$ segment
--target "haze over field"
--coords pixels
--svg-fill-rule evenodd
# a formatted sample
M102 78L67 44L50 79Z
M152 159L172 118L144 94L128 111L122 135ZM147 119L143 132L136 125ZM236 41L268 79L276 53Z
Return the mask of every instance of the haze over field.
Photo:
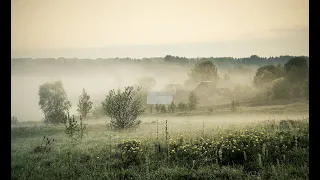
M82 88L85 88L90 94L95 106L101 106L101 103L107 94L109 90L135 84L139 78L146 77L155 77L157 83L154 88L155 90L159 90L163 89L165 85L173 81L183 83L187 78L187 73L182 67L174 68L176 70L169 70L173 68L154 68L153 70L149 70L142 68L123 65L119 69L105 68L105 72L97 73L92 72L89 74L84 74L77 72L71 73L72 69L67 73L60 74L58 69L56 73L49 75L40 75L47 73L39 68L40 73L33 75L32 73L21 75L12 74L11 81L11 114L20 117L20 121L40 121L43 116L38 104L39 100L38 91L41 84L48 82L53 82L59 80L63 82L69 99L73 105L70 113L76 113L78 98L82 92Z
M240 3L236 0L224 1L195 0L183 1L162 1L158 0L150 1L139 0L134 2L122 0L118 1L102 0L91 1L83 0L57 0L53 1L27 0L12 0L12 48L11 52L12 58L21 57L39 58L60 57L94 58L123 57L137 58L152 57L163 57L169 54L186 57L248 57L254 54L264 57L284 55L308 55L309 44L308 35L308 0L285 0L281 1L273 0L247 0ZM38 89L41 84L58 80L62 80L70 100L73 105L72 112L75 113L77 99L81 92L82 88L86 88L91 95L96 105L100 105L108 90L136 83L137 79L143 77L154 77L157 82L154 89L160 90L167 84L173 82L183 84L187 79L191 66L154 65L151 69L137 65L133 66L124 63L112 68L99 67L91 68L82 67L80 72L79 68L52 67L45 69L41 69L40 65L33 65L38 73L25 73L27 68L23 65L19 66L21 69L12 73L12 114L22 117L20 121L29 120L40 120L42 116L38 106ZM251 84L255 69L252 74L233 76L232 83L222 85L232 88L237 84ZM218 67L221 79L228 69Z

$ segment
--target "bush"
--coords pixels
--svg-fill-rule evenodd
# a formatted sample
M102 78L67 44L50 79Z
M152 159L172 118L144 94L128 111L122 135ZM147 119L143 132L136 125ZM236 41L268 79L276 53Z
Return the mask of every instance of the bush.
M35 153L46 153L51 151L53 147L53 144L55 140L53 138L52 140L47 137L44 136L44 137L41 144L35 147L33 151Z
M53 83L46 83L40 86L38 94L40 98L39 103L39 105L45 116L44 121L46 123L48 123L57 124L61 122L65 122L67 119L67 113L71 105L70 101L67 100L67 95L63 87L63 85L61 81L57 81Z
M16 116L12 116L11 119L11 124L18 124L19 122Z
M140 114L144 112L144 108L143 110L142 105L141 97L136 94L139 92L140 88L136 89L135 91L133 87L125 87L125 91L124 92L120 92L120 88L117 93L113 90L112 89L106 97L106 98L102 103L105 112L107 116L111 117L110 126L111 128L121 130L129 128L133 128L139 125L141 121L137 120L137 118Z
M139 164L142 157L142 151L141 144L140 142L135 140L130 140L132 141L125 141L122 143L118 144L118 147L121 151L121 155L123 162L127 163L125 164L130 164L134 163L135 164Z
M162 113L166 113L167 111L166 106L164 105L160 105L160 112Z
M69 113L67 119L68 119L65 123L66 128L65 133L68 134L71 139L74 137L75 133L77 133L79 130L77 122L74 118L74 115L71 119L71 117L69 117Z
M177 109L180 111L186 111L187 109L187 104L186 104L182 102L178 103L178 105Z
M168 108L168 111L172 113L174 113L176 109L176 105L175 105L174 101L172 101Z
M195 110L196 108L197 102L198 104L197 98L194 92L192 91L189 95L189 101L188 106L190 110Z

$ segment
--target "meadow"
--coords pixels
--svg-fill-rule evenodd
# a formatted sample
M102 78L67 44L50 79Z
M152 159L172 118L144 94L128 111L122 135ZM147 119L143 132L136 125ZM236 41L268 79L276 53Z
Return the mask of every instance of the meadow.
M108 117L100 117L100 119L89 119L84 121L87 126L87 131L83 139L70 139L64 131L64 125L47 125L40 122L22 122L11 127L11 133L12 163L11 167L12 179L287 179L309 179L309 138L308 107L307 103L297 103L292 105L280 105L251 108L245 107L234 113L220 113L214 112L207 114L202 113L188 114L145 115L140 118L142 122L137 129L118 132L108 130L105 121ZM278 113L281 109L283 113Z

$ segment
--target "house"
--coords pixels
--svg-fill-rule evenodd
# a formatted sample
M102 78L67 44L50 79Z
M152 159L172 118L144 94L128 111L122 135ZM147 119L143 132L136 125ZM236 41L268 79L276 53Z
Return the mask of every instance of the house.
M222 93L222 90L218 88L217 89L216 83L215 83L212 81L203 81L199 83L197 87L193 90L196 93L194 94L209 95Z
M203 81L198 84L198 85L193 91L195 94L198 100L199 105L205 105L212 104L214 100L214 95L219 95L224 92L219 88L215 85L217 84L212 81Z
M170 83L172 84L167 84L163 90L163 92L168 92L173 93L173 99L174 103L184 102L185 104L188 100L189 91L188 93L187 89L186 91L182 85L175 83Z
M162 104L163 105L169 105L173 100L174 95L173 92L161 92L153 91L149 91L147 97L147 104L150 105Z

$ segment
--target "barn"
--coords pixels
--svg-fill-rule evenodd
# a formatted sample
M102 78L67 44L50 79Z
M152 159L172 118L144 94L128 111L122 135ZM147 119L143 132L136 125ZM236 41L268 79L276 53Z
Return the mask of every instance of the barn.
M154 105L159 104L166 105L170 104L173 100L174 94L173 92L164 92L150 91L149 93L148 91L147 100L147 104L150 105Z
M173 83L169 83L171 84L167 84L164 88L163 91L165 92L169 92L174 94L173 99L174 103L179 104L177 103L182 102L187 103L188 99L189 92L186 90L185 89L181 84Z
M213 104L214 99L214 95L217 95L223 93L223 91L217 87L215 83L212 81L203 81L198 84L198 85L193 91L195 94L198 100L198 102L200 106L202 105L204 106Z

